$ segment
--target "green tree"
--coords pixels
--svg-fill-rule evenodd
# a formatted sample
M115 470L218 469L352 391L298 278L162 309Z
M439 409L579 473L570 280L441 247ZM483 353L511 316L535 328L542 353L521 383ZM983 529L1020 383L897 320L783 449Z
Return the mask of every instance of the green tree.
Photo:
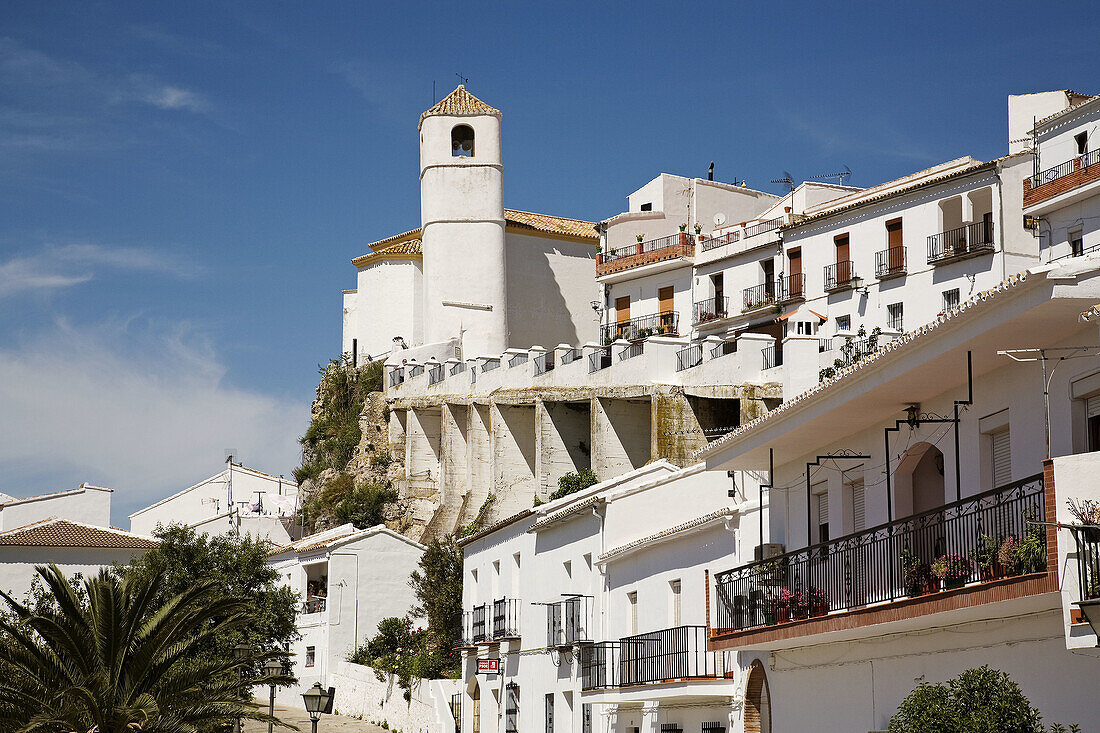
M196 581L181 594L166 596L162 577L131 574L120 578L105 570L84 583L84 595L78 594L56 566L37 568L53 600L34 610L0 591L10 615L0 619L0 729L14 733L58 733L62 731L95 731L99 733L187 733L224 729L235 717L273 721L250 700L251 685L290 682L286 676L243 678L238 672L244 667L259 668L272 654L255 651L243 659L207 656L200 652L212 639L251 624L248 602L223 595L214 581Z
M284 648L297 638L296 617L298 602L296 594L280 582L280 575L266 563L271 543L250 536L208 535L179 524L155 529L154 535L160 542L159 546L116 570L125 577L133 576L147 582L159 578L157 606L203 582L212 583L215 590L225 596L241 599L251 623L245 625L233 625L207 637L193 651L208 659L221 659L231 654L234 647L242 642L254 648L267 649Z
M462 627L462 583L463 553L452 538L435 539L429 545L419 561L419 568L410 575L410 582L417 604L410 610L413 615L426 619L428 633L431 638L428 643L439 649L441 665L450 666L457 662L456 648L461 641Z
M945 683L932 684L922 683L907 696L889 723L889 733L987 733L991 731L1002 733L1045 733L1040 712L1032 707L1016 683L1005 673L986 666L969 669ZM1051 730L1066 730L1063 726L1055 725Z
M303 517L308 527L315 528L318 518L332 515L340 523L352 522L357 528L362 529L383 523L385 504L398 501L399 495L388 483L368 482L357 484L350 474L340 473L319 490L311 493L303 502L302 511Z
M331 362L319 370L322 376L318 391L318 398L313 419L305 434L300 440L303 450L303 464L293 473L299 482L315 478L326 469L343 470L351 459L362 437L359 421L368 394L382 390L383 362L375 361L358 368L352 365L349 355Z
M589 468L585 468L580 471L575 473L568 473L560 477L558 481L559 485L559 489L550 495L549 500L552 501L580 491L598 483L598 479L595 473Z

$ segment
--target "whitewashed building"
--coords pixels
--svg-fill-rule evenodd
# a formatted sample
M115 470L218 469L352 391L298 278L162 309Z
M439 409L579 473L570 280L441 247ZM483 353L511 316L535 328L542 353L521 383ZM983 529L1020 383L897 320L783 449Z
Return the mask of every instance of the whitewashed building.
M302 536L299 512L298 486L296 482L233 463L230 458L224 470L190 487L156 502L130 515L130 530L138 534L149 535L160 525L185 524L203 533L249 535L269 540L276 545L285 545Z
M291 645L294 674L299 679L298 687L281 689L278 696L289 704L301 705L300 692L319 682L327 687L336 664L377 633L378 622L387 617L405 615L416 602L409 584L409 576L417 567L425 547L381 525L361 530L348 523L271 550L269 563L300 598L297 626L301 637Z

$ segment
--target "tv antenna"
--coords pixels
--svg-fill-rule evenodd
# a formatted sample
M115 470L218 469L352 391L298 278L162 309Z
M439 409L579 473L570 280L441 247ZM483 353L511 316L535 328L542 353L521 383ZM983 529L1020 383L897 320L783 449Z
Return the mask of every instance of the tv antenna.
M845 179L852 175L850 168L844 164L843 171L838 171L838 172L822 174L811 177L811 180L819 180L823 179L838 178L838 185L845 185Z
M770 182L774 184L785 184L788 188L790 192L793 192L795 186L793 178L789 171L783 170L784 178L770 180Z
M456 77L457 75L463 85L467 85L469 81L467 77L462 76L460 73L456 72Z

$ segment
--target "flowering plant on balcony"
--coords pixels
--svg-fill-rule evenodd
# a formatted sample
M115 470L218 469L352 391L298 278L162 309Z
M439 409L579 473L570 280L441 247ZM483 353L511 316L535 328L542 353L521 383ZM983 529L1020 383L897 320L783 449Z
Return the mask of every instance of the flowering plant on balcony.
M969 560L955 554L946 554L936 559L931 566L931 572L943 582L944 587L948 589L962 587L970 573L971 568Z
M790 620L793 607L796 603L797 595L787 588L782 588L775 600L777 620L781 622Z
M644 234L637 234L636 237L637 242L642 243L644 240Z
M932 589L932 574L929 566L907 549L902 549L900 557L903 569L903 580L907 593L912 597L920 596L925 592Z
M824 615L828 612L828 600L826 595L823 590L812 586L805 592L806 602L808 606L809 614L812 617Z

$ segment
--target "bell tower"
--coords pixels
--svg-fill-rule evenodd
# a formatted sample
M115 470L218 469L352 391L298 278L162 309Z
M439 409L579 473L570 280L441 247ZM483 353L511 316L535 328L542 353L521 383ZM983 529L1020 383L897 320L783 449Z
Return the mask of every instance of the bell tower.
M425 343L434 343L460 337L464 358L501 353L508 345L505 267L505 241L500 130L501 112L478 99L461 86L422 115L419 124Z

